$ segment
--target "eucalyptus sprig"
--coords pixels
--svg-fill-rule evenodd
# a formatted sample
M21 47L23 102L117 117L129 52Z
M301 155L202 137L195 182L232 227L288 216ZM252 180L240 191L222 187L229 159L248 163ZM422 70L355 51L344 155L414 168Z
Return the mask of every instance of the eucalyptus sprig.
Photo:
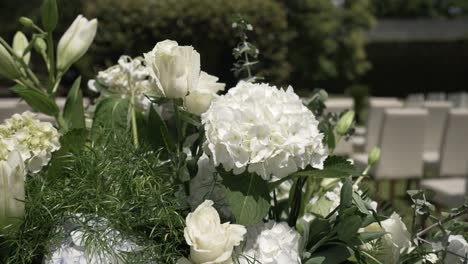
M259 53L258 48L252 43L248 41L247 31L253 31L253 26L250 24L243 18L239 16L236 20L232 25L232 27L235 31L235 36L239 39L239 43L237 45L233 50L232 54L237 61L234 64L233 71L235 76L244 80L248 82L255 82L264 78L253 74L253 66L260 62L257 60Z

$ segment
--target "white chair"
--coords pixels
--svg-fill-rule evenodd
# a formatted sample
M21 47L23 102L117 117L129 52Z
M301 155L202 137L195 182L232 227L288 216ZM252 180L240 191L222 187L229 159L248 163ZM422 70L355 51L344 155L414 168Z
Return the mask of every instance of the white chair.
M441 147L444 130L447 119L452 103L445 101L426 101L423 106L428 110L429 114L428 120L426 124L425 136L424 143L424 155L432 159L438 159L439 153Z
M354 100L351 98L329 98L329 99L325 101L326 108L325 113L336 113L338 114L346 110L353 110L354 108Z
M427 94L427 100L430 101L443 101L447 99L447 97L446 93L442 92L431 92Z
M459 108L468 108L468 93L466 92L460 92L456 93L452 93L448 95L448 100L452 102L454 107Z
M468 187L466 182L468 173L468 141L465 136L468 135L468 109L451 109L445 130L439 159L430 160L425 157L425 163L426 167L431 167L436 169L438 173L442 178L436 179L429 179L421 181L421 187L435 191L435 202L452 207L462 204L464 199L466 199L466 195Z
M424 109L410 108L404 109L389 109L385 110L385 117L380 139L378 145L381 150L381 156L379 161L376 165L374 174L376 179L408 179L421 178L423 170L423 161L422 154L423 152L425 127L428 117L428 111Z
M405 102L405 107L412 107L410 108L417 107L423 107L425 101L425 97L424 94L420 93L416 93L418 94L409 94L406 99Z
M403 107L403 102L395 98L371 98L369 103L369 107L367 123L367 131L365 147L365 152L368 152L377 145L381 131L383 122L384 114L385 109L392 108L399 108Z

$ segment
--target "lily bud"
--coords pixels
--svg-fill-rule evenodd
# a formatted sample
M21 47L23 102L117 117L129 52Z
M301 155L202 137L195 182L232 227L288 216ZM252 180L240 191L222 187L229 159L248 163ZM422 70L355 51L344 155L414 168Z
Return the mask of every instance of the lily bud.
M33 44L34 49L39 53L44 54L46 54L45 53L47 49L47 45L44 39L40 38L36 38Z
M9 154L7 161L1 159L0 164L0 234L5 227L17 225L20 220L24 215L25 208L24 203L25 198L24 181L26 174L24 163L19 152L14 151Z
M19 20L20 23L24 26L29 28L33 27L34 23L30 18L24 17L20 17Z
M16 64L11 55L1 43L0 45L0 75L12 80L17 79L20 75L20 73L18 69Z
M349 111L345 113L339 120L336 127L336 132L340 135L342 136L346 134L351 127L354 120L355 112L353 111Z
M30 52L26 53L28 54L24 54L25 49L26 49L29 43L27 37L20 31L18 31L15 35L13 39L13 43L12 47L18 57L22 57L25 63L28 64L30 60Z
M380 149L378 147L374 147L369 154L368 159L368 165L372 166L373 165L380 159Z
M70 66L81 58L86 52L90 46L96 34L97 28L97 20L93 19L90 21L81 15L79 15L74 21L61 38L58 44L57 51L57 66L58 70L62 71L66 71Z

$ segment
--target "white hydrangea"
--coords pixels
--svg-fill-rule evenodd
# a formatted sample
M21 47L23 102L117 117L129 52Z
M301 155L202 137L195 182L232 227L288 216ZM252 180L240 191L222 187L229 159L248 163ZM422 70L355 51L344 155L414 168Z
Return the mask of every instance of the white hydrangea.
M152 96L156 96L157 89L154 89L148 70L144 63L143 58L139 57L133 59L128 56L121 56L118 61L118 64L98 73L96 80L91 80L88 82L88 86L92 91L99 92L104 97L130 98L133 91L136 99L135 101L140 108L147 109L151 102L146 97L146 95Z
M247 233L246 247L243 253L239 258L239 263L244 264L251 263L255 259L255 263L268 264L301 263L299 252L299 248L300 234L284 222L276 223L271 221L266 223L262 223L249 227Z
M323 136L318 129L318 122L312 113L302 103L291 87L285 90L266 84L254 84L241 81L237 86L229 90L227 94L219 97L213 101L209 109L201 116L206 133L206 141L203 150L213 159L216 166L222 164L226 170L233 170L236 175L245 171L254 172L266 179L270 179L271 175L282 178L309 165L318 169L323 169L323 163L327 156L327 152L322 143Z
M28 111L21 114L15 114L10 118L5 120L0 126L0 146L2 149L0 152L0 159L4 159L5 149L9 152L16 150L20 153L23 160L25 161L29 171L36 173L49 162L52 153L60 148L59 137L59 133L50 122L42 122L37 119L37 115Z

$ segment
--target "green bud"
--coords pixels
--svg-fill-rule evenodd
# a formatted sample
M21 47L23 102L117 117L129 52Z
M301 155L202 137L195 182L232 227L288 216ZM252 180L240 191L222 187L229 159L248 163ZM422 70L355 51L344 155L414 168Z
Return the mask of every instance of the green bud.
M336 127L336 132L340 135L342 136L346 134L351 127L353 123L355 114L355 112L351 110L347 112L346 112L339 120Z
M30 19L26 17L21 17L20 16L19 21L23 26L30 28L34 26L34 22Z
M16 64L11 55L7 50L1 43L0 46L0 75L12 80L17 79L20 75L19 69L18 69Z
M25 63L28 64L30 60L30 52L29 52L23 56L23 54L29 44L27 37L20 31L18 31L15 35L13 39L13 42L12 47L18 57L22 57Z
M47 49L47 45L44 39L39 37L37 38L36 38L33 44L34 49L39 53L43 54L44 53L45 53Z
M326 101L328 98L328 94L324 89L320 89L318 93L318 95L321 101Z
M368 165L373 166L380 158L380 149L378 147L374 147L369 154L368 159Z
M58 10L56 0L44 0L41 7L41 13L42 23L47 32L51 32L56 28L58 20Z

